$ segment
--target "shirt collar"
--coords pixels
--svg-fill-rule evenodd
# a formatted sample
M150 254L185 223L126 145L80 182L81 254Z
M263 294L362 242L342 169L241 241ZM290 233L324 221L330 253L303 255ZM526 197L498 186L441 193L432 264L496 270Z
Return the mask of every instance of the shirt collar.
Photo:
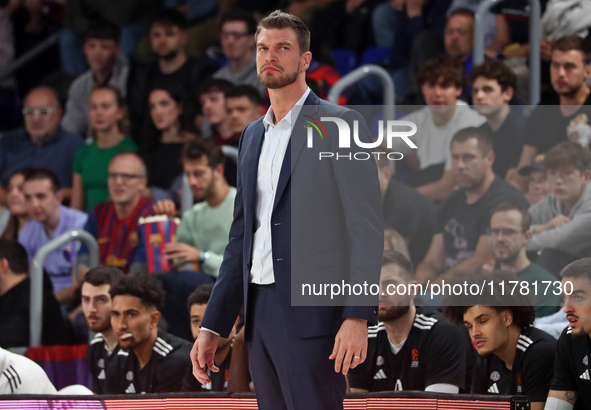
M308 97L311 91L311 90L308 86L304 93L288 113L281 121L285 121L291 125L292 123L292 114L294 111L294 107L296 110L294 117L296 117L299 113L300 108L295 106L302 106ZM270 126L275 126L273 123L273 113L272 106L270 106L266 114L263 119L263 123L267 132Z

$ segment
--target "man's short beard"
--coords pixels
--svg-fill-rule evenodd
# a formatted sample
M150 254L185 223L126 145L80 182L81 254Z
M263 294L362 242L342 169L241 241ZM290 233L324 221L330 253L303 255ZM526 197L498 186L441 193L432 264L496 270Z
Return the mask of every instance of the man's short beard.
M278 77L278 78L267 78L262 75L265 73L259 73L257 76L262 85L269 89L279 89L292 84L297 80L299 74L300 64L298 62L298 66L295 72L291 75L286 74Z
M388 322L393 321L399 319L404 316L408 313L410 309L409 305L405 306L389 306L386 311L378 312L378 320L382 322Z
M87 324L90 331L97 333L101 333L106 331L110 329L111 327L110 321L106 321L102 323L98 323L94 325Z

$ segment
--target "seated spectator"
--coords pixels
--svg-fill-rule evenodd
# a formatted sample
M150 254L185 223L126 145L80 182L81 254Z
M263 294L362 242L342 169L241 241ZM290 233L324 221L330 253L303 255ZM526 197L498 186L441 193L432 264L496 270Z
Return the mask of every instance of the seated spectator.
M7 191L7 195L8 209L10 214L7 225L0 236L3 239L10 239L17 240L20 233L24 227L29 222L30 218L25 205L25 200L23 192L23 186L26 172L26 169L15 172L10 179Z
M29 276L29 264L26 251L22 245L12 240L0 239L0 318L0 347L4 348L29 346L30 337L30 300L31 284ZM69 342L69 338L66 326L61 313L60 307L53 294L50 283L45 283L43 289L42 345L48 345L65 344Z
M545 199L530 207L528 211L532 217L532 230L533 234L527 246L527 250L541 253L536 262L556 275L569 263L583 256L591 255L591 239L588 228L591 221L591 186L588 182L590 177L591 153L588 148L583 148L576 142L563 142L552 148L544 158L543 165L551 192Z
M203 117L207 120L206 124L201 124L202 135L213 137L215 142L219 145L232 145L237 146L240 135L232 131L225 106L225 94L233 88L232 84L225 80L217 79L213 79L206 82L198 92L201 105L203 112ZM207 126L212 127L207 131Z
M408 248L411 262L418 265L424 258L428 250L434 231L437 207L433 202L410 187L392 177L392 171L390 167L390 162L385 155L381 155L377 160L379 172L380 185L383 201L384 224L385 228L392 228L402 236Z
M19 235L19 241L26 249L31 264L39 249L44 245L66 232L73 229L83 230L88 217L84 212L61 205L63 199L57 177L50 170L34 169L26 174L23 189L27 211L32 220L27 223ZM45 259L44 268L51 280L56 298L60 304L73 301L78 286L73 280L73 271L75 266L78 244L74 242L68 244L53 252Z
M444 306L444 314L458 324L462 323L468 328L473 345L478 353L473 375L471 393L478 394L526 395L531 400L531 409L543 410L550 385L557 340L545 332L532 326L535 318L534 309L524 301L521 294L511 296L502 290L501 280L507 282L518 279L513 275L500 272L493 272L466 283L481 283L484 279L487 284L486 294L474 296L464 295L450 297L446 303L454 307ZM489 282L492 287L489 293Z
M585 106L591 105L591 91L587 85L587 81L591 73L591 45L585 40L576 36L569 36L556 41L552 46L550 73L552 86L559 98L553 105L538 105L532 112L528 118L525 131L525 139L518 166L519 169L532 163L538 154L545 154L555 145L564 141L572 141L579 142L584 146L588 146L591 135L590 123L591 109ZM518 186L525 192L526 179L515 174L510 182Z
M486 118L486 123L482 125L491 135L493 142L493 150L495 154L495 160L493 166L494 173L504 180L509 170L515 171L523 144L523 133L525 125L525 118L512 110L509 104L513 97L516 86L516 76L509 68L499 61L488 61L481 65L474 67L470 75L473 101L475 110Z
M195 200L197 204L183 215L180 225L176 233L176 243L167 243L164 248L167 260L174 261L174 269L186 263L198 263L200 272L185 271L172 274L164 274L159 277L163 282L167 297L164 314L172 334L183 335L188 331L187 324L189 320L184 301L192 290L203 284L212 283L217 277L229 236L232 221L236 189L228 184L224 177L224 157L220 147L205 138L187 143L184 147L181 156L184 169ZM155 213L175 215L175 208L173 202L164 200L155 205ZM136 262L142 262L142 255L137 255Z
M379 325L369 327L367 356L364 362L350 370L348 376L351 392L356 393L383 391L422 390L456 394L461 390L466 390L466 373L471 349L467 338L460 328L445 322L434 312L414 304L414 294L391 296L392 291L386 288L415 284L412 265L404 256L394 251L384 251L380 281L380 305L378 312Z
M85 31L84 53L91 69L75 79L69 89L65 113L62 124L65 129L71 132L88 137L91 135L88 111L89 98L93 89L100 86L108 85L117 89L125 97L129 70L129 62L120 55L121 48L119 47L120 29L114 24L104 21L92 23Z
M255 121L263 115L263 109L259 95L255 89L247 85L235 87L225 93L225 106L232 133L237 134L241 134L248 124ZM231 141L230 145L238 146L238 141Z
M168 86L160 88L154 88L149 95L150 116L151 118L150 125L141 142L139 152L150 170L148 177L148 185L150 189L151 196L154 201L161 199L173 199L176 203L180 203L179 193L181 186L183 169L179 159L181 149L183 144L188 141L197 138L192 119L187 111L187 101L183 90L176 87Z
M110 292L111 286L123 277L123 272L117 268L103 265L91 269L83 278L81 287L82 307L89 331L97 333L90 342L88 348L88 357L90 370L92 377L92 391L96 394L102 394L106 393L107 375L107 367L119 351L118 338L111 325L111 312L112 302Z
M530 285L529 290L530 294L535 296L535 305L536 317L543 317L554 313L559 310L562 303L561 297L551 292L540 292L539 290L544 281L548 283L556 281L556 277L540 266L530 261L526 253L526 246L532 235L530 230L531 222L531 217L525 208L519 205L505 202L494 209L490 220L490 239L495 261L492 268L516 273L518 281L527 281Z
M232 360L232 346L237 330L235 325L227 339L220 336L214 360L220 371L215 373L208 369L205 371L212 382L202 386L195 377L191 381L191 387L188 386L188 391L226 391L228 388L230 364ZM191 324L191 328L193 339L196 340L200 330L200 323L207 306L214 284L205 284L194 290L189 296L187 304L189 309Z
M32 90L25 99L23 114L25 121L25 127L10 132L4 133L0 139L0 171L3 189L7 187L10 178L16 171L28 167L40 167L52 170L58 177L60 185L65 188L62 194L67 200L72 192L68 189L72 186L72 167L76 150L84 144L81 137L67 132L58 125L62 112L57 95L54 90L46 87L39 87ZM0 192L0 202L6 203L4 195Z
M223 15L227 10L236 6L235 2L229 3L221 2L218 0L164 0L164 6L167 8L174 8L184 14L188 22L188 28L187 33L188 39L186 48L188 55L193 56L205 55L208 47L213 46L219 43L219 38L218 34L219 26L219 16Z
M418 74L418 78L427 106L402 118L416 124L418 132L410 139L418 146L418 150L411 150L403 141L393 149L404 153L409 165L417 171L409 182L413 186L417 186L419 192L436 202L442 201L455 185L451 169L450 141L455 133L464 128L480 126L486 119L473 110L464 102L458 99L462 92L464 75L461 66L457 61L447 57L438 57L427 61Z
M564 308L569 324L564 330L558 340L554 365L554 370L547 401L546 409L563 409L567 410L591 408L591 391L589 387L589 364L591 328L591 299L591 258L584 258L571 263L561 271L562 285L565 300Z
M37 395L46 394L56 394L58 393L45 372L38 364L24 356L0 348L0 395L23 394L33 394Z
M417 270L417 280L422 283L435 279L442 273L450 269L471 272L493 258L493 252L487 236L491 211L504 201L515 202L527 208L527 202L520 192L495 175L492 170L494 156L491 139L487 132L479 128L468 128L456 133L451 141L452 172L459 189L452 191L438 209L437 222L429 250L425 258Z
M527 189L525 196L529 203L533 205L543 200L550 192L545 171L542 170L542 163L545 156L544 154L539 154L534 160L531 165L528 165L518 170L519 174L527 178Z
M111 286L110 292L112 300L111 324L118 338L120 349L115 357L107 375L106 394L138 393L160 393L179 392L188 377L193 378L191 361L189 355L192 347L189 342L172 335L158 327L161 315L160 310L164 301L164 292L159 282L151 276L128 274Z
M148 95L150 90L155 87L176 86L190 92L188 103L187 112L194 114L200 111L199 101L193 90L199 89L217 68L209 64L202 57L188 57L185 50L185 46L187 42L187 19L180 11L173 9L168 9L159 13L152 21L150 27L150 39L151 47L158 60L145 66L132 67L128 89L128 100L130 111L130 117L133 127L132 131L134 140L138 143L142 140L142 132L148 120Z
M100 257L100 264L114 266L128 272L133 263L138 244L138 235L137 230L139 218L152 215L153 211L151 201L143 197L142 193L146 187L146 168L142 160L136 153L125 152L116 155L110 162L108 168L108 183L110 199L106 202L97 205L89 215L84 230L95 236L99 245ZM87 248L83 247L78 263L80 275L88 269Z
M128 122L124 99L116 88L109 86L101 86L92 91L89 98L89 115L92 132L94 139L92 143L81 148L76 153L73 169L73 189L71 205L75 209L92 211L96 205L106 201L109 196L107 181L107 168L110 161L116 154L123 152L135 152L137 148L134 142L126 135L128 131Z
M222 79L228 81L236 86L243 85L248 85L255 88L259 94L259 98L263 97L266 93L266 89L258 79L257 73L256 62L255 32L257 27L257 23L253 17L248 13L241 11L233 11L222 17L220 32L220 42L224 55L228 60L227 64L218 70L213 74L213 78Z

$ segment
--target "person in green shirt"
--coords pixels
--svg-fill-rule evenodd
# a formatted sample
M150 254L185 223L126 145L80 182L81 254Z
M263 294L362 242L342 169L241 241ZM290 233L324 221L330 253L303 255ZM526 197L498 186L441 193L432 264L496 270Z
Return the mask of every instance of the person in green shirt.
M535 298L536 317L543 317L554 313L559 310L562 303L562 297L553 293L554 288L553 283L559 279L540 266L530 261L526 253L526 246L532 234L530 230L531 218L527 210L519 205L505 202L499 205L492 213L490 224L490 239L497 269L515 272L518 280L529 284L529 294ZM548 286L549 281L553 284Z
M128 118L124 100L120 92L112 86L101 86L94 89L89 98L89 115L91 127L91 133L94 139L91 144L81 147L77 152L74 159L73 174L73 187L71 203L71 207L81 210L91 210L98 204L105 202L109 197L107 182L107 173L108 165L113 157L122 152L135 152L137 148L136 144L127 136L128 128Z

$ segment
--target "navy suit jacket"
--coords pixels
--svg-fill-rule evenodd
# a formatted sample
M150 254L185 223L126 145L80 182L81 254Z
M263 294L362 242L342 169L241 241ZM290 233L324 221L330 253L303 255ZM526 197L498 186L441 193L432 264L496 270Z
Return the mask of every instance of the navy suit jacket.
M343 277L352 283L378 284L384 243L381 201L377 167L372 154L367 161L318 159L318 151L370 151L358 148L341 150L338 146L338 129L333 123L325 122L327 135L335 137L316 140L314 149L306 148L304 120L300 114L293 129L280 173L271 218L272 251L275 286L282 302L280 307L295 336L304 338L336 334L345 318L361 318L375 324L377 299L371 306L354 306L346 302L339 306L291 306L292 276L304 272L311 277L323 277L327 283L340 283ZM246 340L251 332L248 319L248 290L254 233L257 227L256 206L257 171L265 130L261 118L246 127L241 138L239 148L237 190L230 236L218 277L201 325L228 337L243 302L246 310ZM319 115L360 120L360 133L368 142L369 132L359 113L321 100L311 92L304 104ZM302 198L306 194L314 197Z

